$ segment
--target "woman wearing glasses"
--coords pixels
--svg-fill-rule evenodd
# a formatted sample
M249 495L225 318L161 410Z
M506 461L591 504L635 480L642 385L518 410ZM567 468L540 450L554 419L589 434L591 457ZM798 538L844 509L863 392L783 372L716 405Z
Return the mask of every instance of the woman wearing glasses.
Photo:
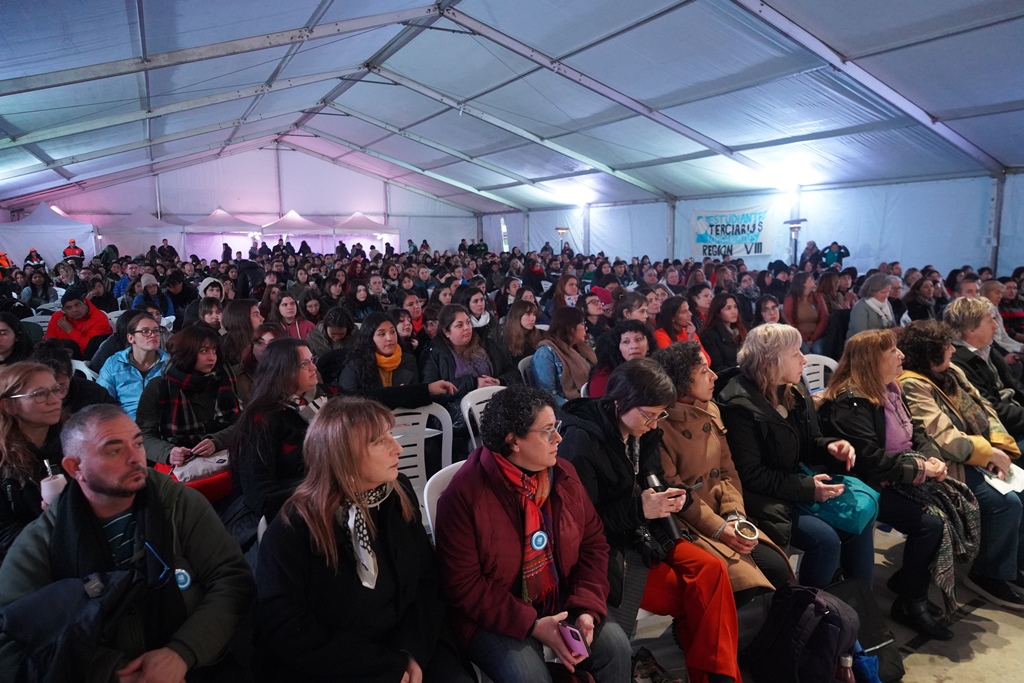
M264 681L319 681L385 683L414 680L429 683L467 683L473 679L462 667L453 642L444 636L445 607L439 594L437 562L421 521L416 496L408 479L397 468L401 448L392 437L393 414L377 402L342 397L328 402L309 426L302 453L309 473L284 505L281 515L270 525L260 545L256 641L265 661Z
M125 349L110 356L102 366L96 382L118 401L130 418L135 419L140 397L148 383L163 374L169 355L160 348L160 337L162 329L153 317L146 313L138 313L126 334L127 345Z
M493 395L480 423L483 446L474 451L455 475L438 504L435 534L437 551L442 567L441 580L458 640L481 670L496 683L551 682L541 647L550 646L567 669L585 668L598 683L619 683L630 679L630 647L620 626L607 618L607 577L608 549L599 518L575 470L558 456L559 437L553 397L539 389L518 385ZM588 642L591 655L586 658L569 650L557 627L563 620L574 626ZM481 566L486 568L487 578L481 581Z
M231 439L240 408L235 389L234 375L219 359L219 333L204 325L195 325L176 333L169 342L169 362L164 369L164 376L148 383L139 400L136 419L142 431L148 461L180 466L194 457L209 457L226 448Z
M737 661L738 631L735 603L727 572L720 561L687 540L680 540L675 516L689 504L689 497L682 489L654 490L665 480L659 448L663 434L657 423L668 416L667 407L676 403L676 390L669 376L651 359L635 359L620 365L611 375L603 399L571 401L562 407L564 439L558 452L574 465L586 491L599 513L610 549L608 610L628 634L634 631L638 608L675 617L674 631L685 654L689 677L694 683L729 682L740 678Z
M67 392L67 384L58 384L53 373L46 365L28 362L21 362L0 368L0 564L20 531L30 522L40 515L43 509L39 482L48 476L44 460L48 460L57 474L61 462L60 425L62 421L62 400Z
M858 578L871 585L874 564L873 521L858 535L837 530L818 518L800 511L796 504L828 501L844 492L843 484L829 484L831 474L803 474L801 464L822 472L835 460L849 472L856 462L856 453L848 441L822 436L811 400L800 380L805 360L800 350L802 339L797 328L779 324L765 324L752 329L738 355L740 374L730 381L719 396L721 415L727 431L727 439L741 483L747 513L777 546L785 548L791 544L805 552L800 565L799 584L822 588L831 585L840 566L846 578Z
M236 491L240 491L254 522L263 516L269 523L306 473L303 458L303 442L309 423L326 401L328 395L318 383L315 359L306 342L291 337L270 341L260 358L250 399L238 421L235 441L231 446L231 469Z

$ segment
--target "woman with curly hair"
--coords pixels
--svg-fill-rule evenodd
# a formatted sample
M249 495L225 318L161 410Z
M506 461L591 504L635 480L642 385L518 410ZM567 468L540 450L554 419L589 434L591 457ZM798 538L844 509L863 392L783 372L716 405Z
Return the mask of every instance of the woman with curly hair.
M948 468L948 476L965 483L977 498L982 518L980 544L977 557L964 584L988 601L1014 611L1024 611L1024 600L1010 585L1020 583L1024 559L1024 524L1021 495L1016 493L1003 495L986 483L988 472L1002 479L1020 450L992 408L951 359L954 352L952 331L945 323L920 319L906 327L897 345L904 356L898 381L911 418L932 438Z
M552 680L544 661L543 645L552 648L568 671L583 668L599 683L620 683L630 679L630 646L621 626L606 618L608 594L608 547L598 515L575 469L558 457L559 429L553 397L541 390L521 385L508 388L492 396L480 424L482 446L475 450L455 475L438 504L436 538L443 587L458 640L475 664L495 683L548 682ZM557 626L568 619L586 639L592 655L585 658L567 648ZM490 567L487 581L480 581L480 566Z

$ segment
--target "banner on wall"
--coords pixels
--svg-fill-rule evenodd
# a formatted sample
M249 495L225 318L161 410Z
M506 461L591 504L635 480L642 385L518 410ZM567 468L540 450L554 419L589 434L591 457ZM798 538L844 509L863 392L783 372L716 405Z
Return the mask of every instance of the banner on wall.
M772 246L772 235L766 220L771 203L766 203L739 210L695 210L693 220L693 256L698 259L705 257L720 258L725 256L740 257L770 255Z

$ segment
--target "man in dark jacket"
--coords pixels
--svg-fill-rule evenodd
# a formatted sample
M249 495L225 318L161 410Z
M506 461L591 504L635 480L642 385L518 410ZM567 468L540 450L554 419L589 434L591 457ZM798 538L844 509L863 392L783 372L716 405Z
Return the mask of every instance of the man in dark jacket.
M963 370L968 379L992 405L1006 430L1018 441L1024 439L1024 387L1013 377L1001 352L992 342L1000 322L998 312L988 299L981 297L957 297L946 308L942 316L953 332L955 349L951 361Z
M240 551L202 495L148 469L139 428L118 406L96 405L80 411L66 422L62 430L63 468L72 480L58 499L20 535L0 570L0 605L4 605L4 631L0 638L0 680L20 680L33 666L44 673L58 662L89 681L152 680L157 671L167 680L236 680L237 665L221 658L252 598L253 578ZM80 602L81 613L58 599L64 586L77 583L79 595L84 591L99 596L109 587L126 585L121 606L97 621L88 601ZM60 644L62 657L34 657L29 653L42 641ZM53 595L49 609L41 609Z

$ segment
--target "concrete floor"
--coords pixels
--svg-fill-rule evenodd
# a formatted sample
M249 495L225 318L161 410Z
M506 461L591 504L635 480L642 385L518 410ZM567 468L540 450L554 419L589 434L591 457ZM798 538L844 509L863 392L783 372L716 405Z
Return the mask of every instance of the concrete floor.
M903 683L1024 683L1024 665L1018 648L1024 643L1024 616L988 604L962 585L958 585L957 594L963 610L951 627L956 638L945 642L926 639L909 629L890 621L890 627L901 646L906 672ZM684 658L667 630L672 620L661 617L654 617L640 622L634 648L646 646L670 674L686 682ZM897 533L875 531L876 569L874 593L883 612L887 615L894 596L885 586L886 581L902 560L902 536ZM942 602L937 590L933 585L931 599L938 604ZM966 575L966 567L958 568L958 576Z

